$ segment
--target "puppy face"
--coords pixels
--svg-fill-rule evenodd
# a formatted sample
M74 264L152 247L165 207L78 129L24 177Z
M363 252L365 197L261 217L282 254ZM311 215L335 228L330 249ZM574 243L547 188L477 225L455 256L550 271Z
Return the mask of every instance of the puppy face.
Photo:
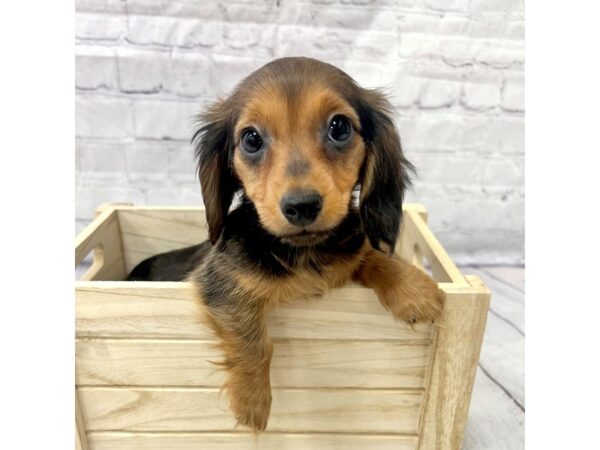
M241 189L254 205L264 228L287 244L298 246L315 245L323 241L348 213L353 189L360 184L360 209L364 230L374 248L382 248L391 253L398 233L403 192L408 182L407 171L411 166L403 157L398 136L389 115L387 102L381 94L360 88L348 75L332 66L309 58L284 58L268 64L252 74L238 85L230 97L211 106L201 118L203 124L195 136L200 176L212 243L218 239L234 193Z
M281 85L271 84L258 88L250 100L242 109L234 129L233 168L247 196L256 206L262 225L271 233L292 245L308 245L315 244L325 239L330 231L347 215L353 189L357 183L365 155L365 145L360 133L360 122L356 112L339 94L317 81L307 80L291 95Z

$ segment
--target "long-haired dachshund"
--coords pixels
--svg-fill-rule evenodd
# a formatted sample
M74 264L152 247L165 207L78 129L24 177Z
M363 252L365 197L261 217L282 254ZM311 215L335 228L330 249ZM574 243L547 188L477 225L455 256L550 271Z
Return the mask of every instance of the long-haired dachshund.
M398 319L411 323L436 319L442 311L443 296L432 279L423 272L393 255L401 220L403 195L413 166L405 159L390 113L390 105L378 91L362 89L345 73L331 65L309 58L282 58L263 66L241 82L229 97L210 106L200 117L201 123L193 139L207 218L210 240L196 246L155 256L140 263L131 273L129 280L189 280L195 285L209 324L220 342L231 408L238 422L256 431L266 429L271 404L270 367L273 347L265 325L265 313L272 306L295 299L317 296L352 279L374 289L382 305ZM235 193L241 193L239 204L232 208Z

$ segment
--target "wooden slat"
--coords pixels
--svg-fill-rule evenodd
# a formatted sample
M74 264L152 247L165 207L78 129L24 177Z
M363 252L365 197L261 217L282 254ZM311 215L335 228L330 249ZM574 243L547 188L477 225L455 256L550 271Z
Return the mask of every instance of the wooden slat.
M266 432L256 436L249 433L159 433L129 432L91 432L88 437L94 450L256 450L370 450L415 450L417 438L413 436L391 435L371 435L330 433L310 434L276 433Z
M478 279L470 278L471 285L465 287L460 285L445 290L445 304L434 344L434 354L420 436L419 450L442 449L460 450L462 444L464 429L466 423L472 389L485 328L490 296L490 292Z
M198 244L207 239L206 220L204 210L200 208L176 208L171 209L163 208L123 208L118 210L125 258L125 265L128 273L140 262L146 258L160 253L193 245Z
M86 432L85 425L78 397L77 391L75 391L75 444L76 450L89 450L88 442Z
M268 427L269 431L302 432L342 432L350 430L361 433L416 433L423 393L417 392L392 390L332 389L274 389L271 413ZM173 388L120 388L82 387L78 388L88 431L226 431L234 429L235 420L229 409L225 391L219 394L219 389Z
M403 344L396 341L388 341L284 340L275 343L271 372L271 384L276 387L342 387L365 388L422 388L430 347L426 345ZM200 386L220 387L223 381L223 374L211 361L219 361L222 355L211 341L191 341L86 339L76 341L77 384L81 385Z
M102 213L76 237L75 260L75 267L91 252L94 251L94 262L88 271L82 276L82 280L120 280L125 278L126 274L117 213L114 209L109 208Z
M460 271L455 265L445 251L443 247L429 228L423 218L417 211L409 210L404 216L400 238L402 242L400 256L408 262L422 266L421 261L423 256L430 265L433 277L438 282L450 282L469 286Z
M100 282L76 282L76 337L171 338L178 339L211 339L212 335L203 324L200 305L190 284L165 282ZM428 324L418 324L413 329L404 322L396 322L380 304L373 290L352 284L331 291L323 298L305 301L298 301L273 311L269 314L269 333L273 338L391 340L419 340L430 339L432 326Z
M401 222L401 226L399 236L396 245L396 253L406 261L424 270L424 258L422 253L419 248L415 245L414 238L406 232L406 222L411 220L408 216L408 211L415 211L423 220L426 224L428 217L427 209L423 205L417 204L403 204L403 218Z
M200 243L208 238L204 208L184 207L161 207L112 205L118 212L124 251L125 267L128 273L140 262L146 258L164 252ZM427 221L427 210L420 204L404 204L403 209L405 214L412 212ZM397 245L402 246L402 238Z

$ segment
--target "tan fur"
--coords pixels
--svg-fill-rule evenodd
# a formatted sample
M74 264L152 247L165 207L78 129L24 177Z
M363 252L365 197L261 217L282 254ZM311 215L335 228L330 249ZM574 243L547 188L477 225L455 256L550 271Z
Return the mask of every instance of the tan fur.
M244 128L253 127L270 136L269 151L265 161L255 167L245 162L239 151L234 153L234 168L244 187L247 195L255 204L264 227L272 233L279 236L296 232L297 228L290 224L282 213L279 205L285 194L296 189L316 190L323 198L323 208L316 221L306 228L310 231L330 230L338 225L347 213L352 189L357 181L365 153L364 144L358 132L354 133L352 146L333 161L327 158L323 149L323 138L318 132L335 114L342 114L350 119L355 129L360 131L359 121L353 109L341 98L326 88L317 84L307 87L299 104L290 104L284 95L275 88L254 99L243 109L236 127L236 137ZM307 174L300 177L292 177L287 174L287 167L294 158L308 162L310 168Z
M389 256L383 253L372 250L365 254L363 263L354 275L354 279L375 290L382 305L393 314L395 318L410 323L435 320L441 314L443 306L443 294L431 278L419 269L407 263L397 256Z
M302 58L290 58L263 69L242 82L230 98L218 104L205 116L210 122L202 128L198 153L205 166L200 169L213 248L204 263L193 272L190 278L197 288L206 312L206 320L217 336L224 357L220 364L227 372L226 388L229 395L231 408L238 422L256 431L265 430L270 412L271 392L269 371L273 347L265 325L265 315L271 307L296 299L318 296L353 279L375 290L382 305L398 319L411 323L436 320L442 310L443 296L436 283L427 275L399 258L381 252L392 253L399 229L402 195L409 180L406 170L412 166L402 155L399 138L389 115L389 104L379 92L358 88L350 78L330 66ZM362 239L347 253L326 253L309 246L297 252L299 260L283 260L271 252L280 270L279 275L259 269L260 265L236 260L246 257L230 250L241 244L222 239L223 224L234 190L240 188L255 207L261 226L285 243L283 236L299 231L283 215L280 204L286 194L295 190L317 191L323 199L323 206L315 221L303 229L310 232L332 231L347 218L360 217L349 214L352 189L361 184L360 220L347 240L334 241L336 248L357 236ZM352 140L339 152L332 152L325 133L332 117L338 114L348 117L354 129ZM240 149L240 140L244 130L253 127L261 136L269 150L254 160ZM302 173L297 175L289 169L294 164L303 166ZM281 70L294 67L284 78L292 83L282 83Z
M267 299L269 308L293 300L314 297L324 294L329 289L341 286L351 279L352 275L357 269L361 263L361 257L359 253L353 259L345 261L338 261L326 268L322 274L318 274L305 269L296 270L291 276L283 278L274 278L241 271L237 271L233 276L241 287L245 295ZM368 244L364 245L365 252Z

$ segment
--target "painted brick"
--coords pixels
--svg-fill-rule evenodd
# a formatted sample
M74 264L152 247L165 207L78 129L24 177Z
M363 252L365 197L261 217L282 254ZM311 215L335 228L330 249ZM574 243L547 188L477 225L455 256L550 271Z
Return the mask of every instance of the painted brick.
M427 109L446 108L452 106L458 99L460 89L460 85L457 83L448 82L447 80L427 80L421 87L418 99L418 103L421 108Z
M75 107L75 128L76 136L82 138L113 139L123 139L133 136L133 117L132 100L92 95L77 95Z
M278 1L280 2L284 0L262 0L260 1L224 1L219 6L222 20L234 24L248 22L258 24L271 24L279 22L281 15L285 9L277 6Z
M261 59L250 57L240 57L228 55L214 55L212 58L212 63L210 79L214 94L222 94L230 92L236 84L253 71L269 62L270 58Z
M509 158L495 159L488 159L483 163L482 180L482 186L486 187L495 186L519 186L524 184L524 161L522 157L516 157L514 156Z
M470 0L470 13L474 16L487 13L498 13L504 15L511 15L521 17L523 17L523 0Z
M102 89L113 90L118 88L116 59L114 49L100 46L95 46L77 45L75 53L75 84L77 89L86 90L95 90Z
M481 158L474 155L451 155L435 153L423 152L416 153L406 152L406 156L415 167L417 172L416 181L423 184L443 186L452 185L480 185L482 182L482 172L484 163Z
M222 0L200 3L187 0L76 0L76 182L78 227L89 221L97 204L106 201L132 201L136 203L202 204L190 139L193 129L193 116L214 99L228 93L242 78L277 56L305 55L325 60L345 70L364 87L382 87L389 94L407 157L416 164L420 175L407 199L427 204L433 228L453 257L461 262L523 262L523 180L524 150L523 97L524 25L522 0Z
M119 77L119 86L121 91L127 93L155 93L162 90L164 77L163 70L167 57L164 52L140 51L127 48L120 48L117 53L117 62Z
M332 7L324 8L320 5L312 5L305 8L299 8L297 14L294 18L293 24L297 25L330 28L338 28L349 29L353 31L373 29L381 31L393 31L397 28L398 20L396 14L390 14L389 10L381 9L349 8L345 5L340 7Z
M77 139L75 147L76 149L76 160L79 162L77 172L87 177L99 175L103 177L109 177L124 181L126 173L126 165L125 161L126 147L123 143L113 142L100 142L83 139Z
M146 200L147 204L158 205L174 205L197 206L202 206L203 204L199 184L198 186L186 187L185 188L172 186L163 188L161 187L149 189L146 193Z
M440 114L433 116L424 117L418 116L399 116L397 122L405 147L411 151L474 152L482 154L524 154L524 128L523 119L516 117L494 117L452 114Z
M147 183L156 183L163 184L167 180L168 174L166 170L168 163L168 147L166 143L158 142L160 143L139 141L138 142L127 145L125 153L126 165L126 170L128 178L132 183L144 185Z
M471 198L463 196L443 199L425 197L423 201L431 211L436 211L428 218L432 228L439 231L451 231L484 230L509 231L523 228L523 220L524 204L523 199L511 198L511 201L492 198Z
M309 56L327 61L331 59L356 59L364 61L381 61L391 57L397 53L397 38L396 33L375 31L361 35L349 33L345 30L336 28L328 29L308 27L290 26L279 26L278 40L275 47L275 53L276 57L287 56Z
M442 60L453 66L462 66L482 63L497 68L522 67L524 59L523 43L519 41L496 39L469 39L462 37L454 37L430 35L418 33L406 33L401 36L399 51L401 57L410 59L419 58L433 58Z
M75 24L75 35L77 39L84 40L107 41L116 41L120 39L124 36L127 26L125 16L110 16L105 14L85 13L76 13Z
M223 26L223 33L218 46L220 53L227 54L237 54L246 55L250 49L255 57L264 57L268 58L272 55L275 41L276 41L276 30L275 26L262 24L246 23L236 23Z
M502 108L509 111L521 112L524 111L524 80L522 75L512 75L507 77L502 88Z
M466 109L478 111L487 111L500 105L500 95L502 80L500 74L493 73L491 74L476 74L470 77L462 86L461 99L461 103Z
M193 125L194 117L199 111L199 105L192 102L163 101L145 100L140 100L134 102L135 126L135 137L139 139L184 140L190 140L193 134Z
M392 105L397 108L411 108L417 105L425 80L415 77L407 76L403 76L393 82L392 89L388 92L388 97Z
M128 28L126 38L128 42L141 45L152 45L178 47L187 48L210 47L217 45L222 40L222 32L223 24L219 22L203 22L196 19L147 16L130 16L128 22Z
M437 11L450 12L467 12L469 5L469 0L425 0L425 4L430 8Z
M408 13L398 14L398 24L400 36L404 33L420 33L428 35L436 35L443 38L448 37L455 37L485 39L523 40L524 34L524 21L519 19L512 18L500 20L493 18L480 17L477 21L467 16L451 15L415 14Z
M76 0L75 5L76 11L87 12L102 13L114 15L124 14L126 13L125 4L124 0Z
M163 88L166 92L188 97L193 97L212 94L210 82L210 61L207 56L196 53L191 54L177 51L172 51L169 57L164 63L163 72L164 78L162 82Z
M127 0L127 10L130 15L136 15L159 16L179 18L191 17L194 18L212 18L219 17L222 2L212 1L199 3L195 1L177 0L170 0L166 2L162 0Z
M186 183L190 184L199 182L196 173L196 162L194 159L194 150L191 144L189 145L170 145L168 149L168 160L167 171L170 179L177 184Z

